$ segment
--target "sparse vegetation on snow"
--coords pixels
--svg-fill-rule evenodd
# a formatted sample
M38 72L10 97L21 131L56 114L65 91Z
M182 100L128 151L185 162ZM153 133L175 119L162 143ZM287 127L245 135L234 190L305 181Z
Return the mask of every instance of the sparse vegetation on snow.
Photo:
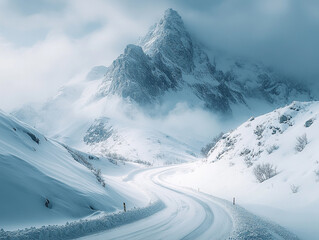
M261 183L275 176L277 173L276 167L269 163L262 163L264 164L259 164L254 167L253 172L257 180Z
M303 151L306 146L308 143L308 139L306 134L301 135L303 136L297 137L297 142L295 146L295 150L299 152Z
M269 154L270 154L279 149L279 146L275 144L273 145L266 149L266 150L268 153Z
M311 119L316 119L319 114L319 102L293 102L292 104L261 116L257 117L253 121L249 120L231 132L225 134L223 138L219 140L210 152L206 162L199 166L193 167L195 171L171 177L184 186L200 188L204 192L230 200L235 196L241 203L257 213L269 218L275 218L281 223L289 226L293 229L299 229L302 237L305 229L317 232L319 211L316 207L319 203L319 163L318 159L319 133L318 121L307 121ZM277 216L280 211L287 213L278 220ZM267 210L261 210L263 206L267 206Z
M299 190L300 186L297 186L293 184L292 185L291 183L290 188L292 192L293 193L297 193Z

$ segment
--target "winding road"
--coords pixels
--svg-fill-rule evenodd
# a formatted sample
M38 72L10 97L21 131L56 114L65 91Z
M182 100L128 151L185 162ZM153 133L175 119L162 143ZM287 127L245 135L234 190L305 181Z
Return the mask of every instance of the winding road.
M165 177L176 172L177 170L181 170L182 166L169 166L135 171L127 176L123 181L131 181L135 184L149 193L155 201L161 200L165 205L164 209L146 218L102 232L81 238L82 239L173 239L254 239L299 239L278 225L264 221L254 215L239 207L233 206L227 202L197 191L177 186L165 181Z

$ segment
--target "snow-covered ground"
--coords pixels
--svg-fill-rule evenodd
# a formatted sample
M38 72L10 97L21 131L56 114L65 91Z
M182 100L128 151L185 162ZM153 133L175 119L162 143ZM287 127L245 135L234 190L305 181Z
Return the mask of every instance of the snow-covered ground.
M10 238L15 239L41 238L62 239L80 237L87 239L137 239L154 237L158 238L187 239L224 239L229 237L233 239L299 239L291 231L303 239L313 239L317 236L319 192L317 187L319 164L315 154L317 145L319 102L302 103L295 102L290 105L262 116L250 119L235 130L224 135L210 152L208 158L200 162L163 167L142 167L138 164L97 157L60 144L47 138L34 129L3 113L0 116L0 154L1 224L0 239ZM271 164L269 179L257 179L254 173L256 167L267 163ZM128 212L123 214L123 202L127 204ZM255 215L265 217L280 224L275 224ZM232 198L236 196L236 206L231 205ZM101 169L101 175L97 174L97 169ZM256 214L248 213L243 207ZM21 231L17 229L30 227Z
M238 204L259 215L273 220L295 233L302 239L316 239L319 234L319 187L319 152L317 148L319 144L319 125L318 121L319 111L319 102L295 102L290 105L276 110L262 116L250 119L232 132L225 134L222 138L210 152L208 158L199 163L194 163L189 168L171 176L169 181L226 199L230 201L235 197ZM262 182L258 181L253 170L268 163L272 166L275 171L269 173L274 176ZM296 139L301 137L301 143ZM304 141L306 137L308 144Z
M298 238L280 226L255 216L242 208L227 201L187 188L180 187L167 181L171 175L174 175L178 171L189 171L192 165L181 165L143 169L139 169L129 173L126 177L122 178L122 182L128 184L133 185L145 191L151 200L144 208L133 209L125 213L121 212L114 214L97 214L88 218L78 221L59 226L48 226L40 228L32 228L13 232L0 231L0 239L71 239L82 236L82 239L201 239L285 239L293 240Z
M204 48L187 30L182 19L174 9L168 9L164 15L136 45L129 44L121 55L108 67L96 66L86 76L79 74L62 86L58 93L44 102L23 107L11 113L29 126L0 111L0 239L61 239L82 237L86 239L196 239L298 239L290 231L305 239L313 239L319 236L319 187L319 152L316 148L319 143L319 102L297 102L259 117L251 118L235 130L224 135L210 151L207 159L199 159L199 150L211 135L224 131L253 113L258 115L294 100L311 101L318 92L310 90L308 85L295 82L259 63L241 59L218 57L213 51L210 60ZM273 220L278 224L267 221L248 212L243 207L258 215ZM122 212L124 201L129 211ZM236 197L236 206L229 203Z
M116 184L114 179L119 178L118 174L123 174L141 167L134 164L123 164L119 162L115 165L107 159L102 159L73 150L72 154L64 147L58 143L47 138L34 129L20 122L13 117L0 112L0 188L1 192L0 203L0 227L6 230L13 230L26 227L37 227L50 224L61 224L101 212L110 213L122 210L122 202L127 201L129 208L144 206L150 201L145 194L132 186ZM99 181L104 177L106 186L102 187L104 181ZM101 178L97 173L101 168Z

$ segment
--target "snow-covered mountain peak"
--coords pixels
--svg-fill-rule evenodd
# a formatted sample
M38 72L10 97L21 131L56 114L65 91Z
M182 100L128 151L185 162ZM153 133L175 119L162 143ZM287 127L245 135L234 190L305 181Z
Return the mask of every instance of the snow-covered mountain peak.
M194 67L193 57L194 53L193 44L192 40L184 25L183 21L179 14L173 9L169 9L165 11L164 15L159 22L152 27L145 37L140 40L139 44L148 55L153 56L159 52L163 55L170 61L175 64L179 67L186 72L191 72Z
M187 30L180 15L174 9L167 9L164 15L136 45L129 44L121 55L107 69L105 77L100 86L97 95L99 99L111 95L116 95L136 103L141 106L167 103L166 96L176 92L187 92L187 98L182 94L174 94L180 98L173 101L177 102L186 102L192 105L196 102L196 107L204 108L222 113L230 113L237 108L243 107L247 109L254 108L255 100L263 101L265 105L269 104L282 105L295 100L311 100L310 93L306 88L298 85L261 65L256 64L236 65L235 69L230 63L228 70L216 68L216 63L212 64L204 50L191 36Z
M160 20L163 21L169 21L171 23L175 23L180 25L184 24L183 23L181 16L178 14L179 13L171 8L167 9L164 13L164 15L162 19Z

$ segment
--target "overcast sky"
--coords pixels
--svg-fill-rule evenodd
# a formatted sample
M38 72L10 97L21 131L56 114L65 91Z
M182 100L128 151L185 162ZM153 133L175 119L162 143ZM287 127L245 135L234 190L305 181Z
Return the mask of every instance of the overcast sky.
M25 103L43 101L56 92L59 87L75 76L87 73L92 66L99 65L109 65L123 50L127 44L137 42L139 36L144 35L150 26L156 22L167 8L171 7L178 11L192 34L208 48L221 50L227 53L259 60L299 79L314 83L318 82L319 72L319 1L305 0L179 0L172 1L128 0L64 0L0 0L0 109L9 111L20 106Z

